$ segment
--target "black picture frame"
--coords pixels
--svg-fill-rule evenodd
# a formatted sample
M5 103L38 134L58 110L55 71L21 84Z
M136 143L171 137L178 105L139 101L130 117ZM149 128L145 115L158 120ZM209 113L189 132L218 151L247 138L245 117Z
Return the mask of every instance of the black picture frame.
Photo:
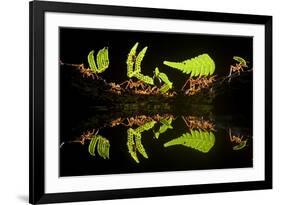
M237 14L176 10L112 6L85 4L37 1L33 1L29 3L30 19L30 29L29 33L30 51L30 108L30 139L29 192L29 202L33 204L84 201L114 199L176 195L205 193L268 189L272 188L272 16ZM44 65L45 61L44 56L44 41L45 37L44 30L45 20L44 13L51 12L85 14L91 14L117 16L148 17L153 18L172 19L191 20L216 22L257 24L265 26L265 78L265 134L265 181L254 181L231 183L208 184L144 188L127 189L100 191L86 191L66 193L46 193L45 191L44 136L45 128L44 124L45 110L45 102Z

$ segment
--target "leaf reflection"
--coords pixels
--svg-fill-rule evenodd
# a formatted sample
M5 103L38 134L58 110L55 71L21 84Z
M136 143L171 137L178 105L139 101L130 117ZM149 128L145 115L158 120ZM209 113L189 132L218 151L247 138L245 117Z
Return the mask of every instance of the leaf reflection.
M169 137L170 134L176 132L170 132L173 128L173 124L176 118L170 114L158 114L156 115L138 115L130 117L120 117L112 120L106 123L98 129L92 129L82 133L77 139L66 143L76 142L84 145L89 140L88 152L92 156L98 155L104 159L109 159L110 141L101 135L99 131L107 127L113 127L120 126L127 127L126 134L127 132L127 143L126 143L129 154L135 163L140 163L140 156L146 159L150 158L145 148L142 143L142 136L152 136L145 131L153 130L153 135L155 139L159 139L160 135L167 132ZM203 153L207 153L212 149L215 144L216 139L215 134L216 130L214 121L202 116L198 116L186 115L179 118L186 126L186 130L178 137L164 143L163 146L166 148L177 145L181 145L198 151ZM244 135L240 134L241 130L237 129L233 131L229 128L225 127L221 124L217 124L223 132L227 131L231 144L230 148L236 151L244 149L247 145L249 136L247 137L242 129ZM156 141L161 144L161 139ZM148 144L146 148L150 148ZM160 126L155 126L157 124Z
M97 148L97 153L104 159L109 159L109 154L110 144L108 140L100 135L97 135L93 136L88 147L88 149L89 153L93 156L95 156L96 146Z
M164 147L168 147L176 145L181 145L192 148L199 151L204 153L208 153L215 143L215 137L213 133L213 132L204 131L200 130L191 130L190 133L188 132L185 133L178 138L172 140L164 144Z
M139 163L139 160L137 154L137 150L144 158L148 158L148 156L142 144L141 140L142 136L142 132L147 131L153 128L156 122L157 121L152 120L152 121L146 123L142 125L135 129L129 128L127 131L127 144L128 150L131 156L135 161L135 162Z
M173 129L173 128L172 124L171 126L173 119L172 117L168 117L168 118L161 119L160 122L162 124L157 132L154 132L154 135L156 139L158 139L160 135L161 134L165 133L168 129Z

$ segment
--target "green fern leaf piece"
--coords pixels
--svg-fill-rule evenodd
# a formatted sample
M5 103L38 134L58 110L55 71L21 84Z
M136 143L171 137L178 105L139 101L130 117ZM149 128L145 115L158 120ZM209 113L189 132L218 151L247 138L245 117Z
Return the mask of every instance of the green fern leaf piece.
M168 129L173 129L173 128L172 124L171 126L173 118L169 117L168 119L161 119L160 122L162 124L157 132L154 132L155 138L158 139L160 135L161 134L165 133Z
M129 78L133 77L134 73L134 66L136 59L136 51L139 43L137 42L131 49L128 55L126 63L127 63L127 75Z
M99 139L99 136L95 135L97 136L93 136L93 138L92 138L88 147L88 152L89 150L90 155L95 156L95 151L96 145Z
M209 70L209 75L213 75L215 71L215 63L213 59L211 58L210 57L207 53L204 57L206 61L207 61L210 66L208 70Z
M245 146L246 148L247 142L247 140L242 141L240 144L239 144L233 147L233 151L234 149L235 151L243 149Z
M233 56L233 59L239 62L242 66L247 67L247 63L246 60L241 57L237 56Z
M142 81L146 83L147 84L154 85L153 78L152 78L149 76L144 75L141 73L137 72L132 75L137 78L137 79Z
M202 131L194 130L196 131L192 131L189 133L185 133L180 137L172 140L164 144L164 147L167 147L177 145L181 145L192 148L199 151L204 153L208 153L215 143L215 137L213 133L211 132Z
M173 87L173 83L169 80L167 75L166 74L159 71L158 67L156 67L154 72L154 76L161 79L164 83L165 84L161 86L160 91L163 95L165 93Z
M109 141L105 138L101 136L99 136L99 139L97 147L98 154L104 159L109 159L109 152L110 146Z
M172 85L172 83L168 78L168 77L165 73L161 72L159 73L159 77L165 84Z
M195 57L197 58L193 59L196 65L195 69L194 76L198 76L200 74L201 70L202 63L199 57Z
M95 62L94 55L94 50L93 50L89 52L88 57L88 62L89 66L93 73L97 73L98 71L96 70L98 70Z
M146 83L147 84L153 85L154 83L152 78L148 76L142 74L141 71L141 63L144 57L148 47L144 47L146 48L143 48L136 58L135 66L134 71L131 75L142 81Z
M131 128L130 127L127 131L127 147L131 157L133 158L136 163L139 163L139 160L137 156L136 150L136 146L134 138L134 135L135 131Z
M130 78L134 77L142 81L147 84L154 85L153 79L150 77L142 74L141 71L141 64L146 52L148 47L144 47L139 53L140 54L136 55L136 51L138 46L138 41L131 49L128 55L126 63L127 63L127 76Z
M205 53L196 57L180 62L175 62L165 61L162 63L172 68L179 70L185 74L189 74L190 72L190 77L203 76L213 75L213 74L215 70L215 64L213 60L209 55Z
M109 66L108 48L106 47L100 50L99 51L97 55L97 62L98 68L97 72L100 73L104 72Z
M163 94L169 91L170 89L170 87L166 84L164 84L160 89L159 91Z
M164 61L163 64L168 66L179 70L183 72L184 73L189 74L191 71L190 62L188 64L187 61L181 62L176 62ZM188 72L187 70L188 67Z
M156 122L157 121L152 120L142 125L135 129L129 128L127 131L127 145L129 153L136 163L139 163L139 160L137 154L137 150L144 158L148 158L148 156L141 142L141 137L142 137L141 133L145 131L147 131L153 128Z
M207 61L206 63L204 56L202 55L199 59L198 57L198 62L200 65L199 72L198 76L199 74L199 77L203 76L207 75L205 74L207 70L207 74L210 68L209 69L209 65Z
M202 65L204 70L202 71L202 75L205 76L212 75L214 71L215 66L212 62L212 61L207 54L203 54L201 57L201 61L203 61ZM204 65L206 66L203 66Z
M135 67L135 72L136 72L140 73L141 71L141 63L144 57L148 47L144 47L141 51L136 58Z
M148 158L148 156L143 146L141 141L141 137L142 137L140 133L136 133L135 138L136 147L139 152L144 158Z
M141 133L145 131L147 131L153 128L156 123L157 122L153 120L148 122L147 122L144 124L135 129L136 134L137 133Z
M182 66L180 62L177 66L178 67L182 67L182 72L186 74L192 73L191 72L191 67L192 69L190 62L192 60L187 60L182 62L183 65Z
M109 159L109 154L110 144L108 140L100 135L95 135L91 140L89 146L88 145L88 150L90 154L90 155L95 156L95 151L97 146L97 151L99 155L100 156L105 159Z
M173 119L172 117L168 117L168 118L161 119L160 122L164 125L170 129L174 129L173 128L172 124L171 126Z
M92 72L96 74L104 72L109 66L108 48L106 47L102 48L104 49L100 49L97 55L97 65L94 56L94 50L90 51L88 55L88 63L90 68Z

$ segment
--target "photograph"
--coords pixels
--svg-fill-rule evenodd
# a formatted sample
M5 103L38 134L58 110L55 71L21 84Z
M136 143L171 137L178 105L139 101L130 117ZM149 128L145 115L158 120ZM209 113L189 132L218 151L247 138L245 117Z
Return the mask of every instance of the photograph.
M226 169L253 168L253 41L253 36L201 34L196 33L172 32L72 27L62 27L58 27L59 43L59 140L59 177L94 175L203 170Z
M268 15L240 13L152 8L61 2L30 1L29 54L30 67L29 72L30 109L29 116L29 203L44 203L75 202L101 200L180 195L272 189L272 16Z

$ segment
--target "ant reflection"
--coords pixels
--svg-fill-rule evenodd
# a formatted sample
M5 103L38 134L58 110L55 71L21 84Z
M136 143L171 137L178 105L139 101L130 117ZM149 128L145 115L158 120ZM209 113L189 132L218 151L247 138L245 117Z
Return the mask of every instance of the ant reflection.
M234 144L236 145L233 146L233 150L240 150L246 147L247 145L247 143L248 139L245 139L243 135L239 134L236 135L232 134L232 131L230 127L229 130L229 135L230 141Z

